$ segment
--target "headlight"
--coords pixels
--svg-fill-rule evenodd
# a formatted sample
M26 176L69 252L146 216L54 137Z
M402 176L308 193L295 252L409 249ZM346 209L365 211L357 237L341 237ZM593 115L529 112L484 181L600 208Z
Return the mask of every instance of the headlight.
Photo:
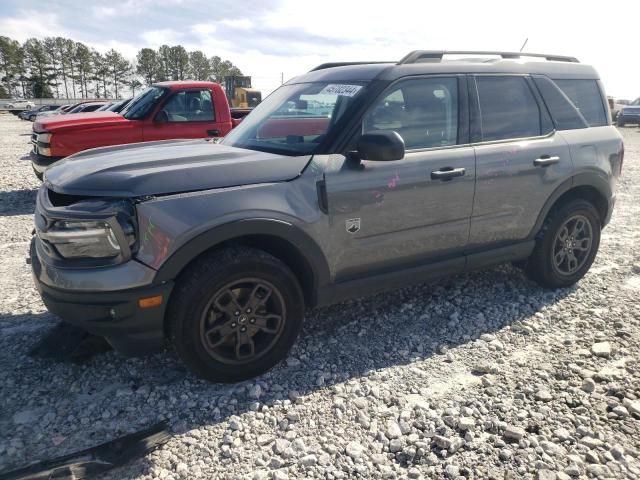
M59 255L65 258L110 258L117 257L121 252L121 247L115 233L107 221L62 221L58 220L45 232L40 233L41 238L57 251ZM133 225L129 232L125 232L127 240L133 243Z
M41 143L48 144L50 143L50 141L52 134L50 133L38 133L37 136L37 141Z

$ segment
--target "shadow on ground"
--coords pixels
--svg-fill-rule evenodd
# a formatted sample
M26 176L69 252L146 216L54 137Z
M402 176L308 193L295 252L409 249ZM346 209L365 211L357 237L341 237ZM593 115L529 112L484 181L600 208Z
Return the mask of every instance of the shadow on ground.
M240 415L250 410L255 400L249 397L248 388L258 383L263 392L259 403L270 405L277 400L287 399L292 390L303 396L322 388L364 376L372 371L419 362L436 355L444 343L450 349L488 333L516 323L570 294L572 289L547 292L525 279L517 269L505 267L453 277L438 285L422 285L309 311L301 337L292 350L289 359L256 380L233 385L211 384L194 378L177 360L171 351L140 359L127 359L114 352L97 355L81 365L29 357L28 353L52 326L37 321L45 317L50 322L50 314L5 317L0 323L0 363L7 372L0 397L0 430L10 432L7 441L16 436L27 451L2 460L1 470L23 466L25 457L33 461L76 451L146 427L161 417L169 419L173 433L181 433L201 426L218 424L231 415ZM47 427L47 432L55 432L68 440L58 447L30 437L27 430L15 430L11 418L24 408L25 402L48 409L56 408L63 413ZM118 387L131 392L115 419L84 425L64 420L81 416L91 401L98 412L124 402L113 396ZM139 474L144 467L141 461L129 467L126 476ZM163 402L147 402L148 391L155 391ZM20 327L36 334L20 335ZM21 344L18 349L7 347L17 342ZM454 325L451 321L452 316L460 318ZM145 395L136 395L142 388ZM54 386L49 379L56 378Z
M37 193L37 189L20 189L22 190L4 191L0 191L0 216L8 216L34 214Z

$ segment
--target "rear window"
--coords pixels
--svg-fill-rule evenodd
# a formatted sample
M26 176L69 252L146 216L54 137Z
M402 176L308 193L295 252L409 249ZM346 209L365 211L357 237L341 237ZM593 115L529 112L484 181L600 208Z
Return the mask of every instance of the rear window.
M558 130L565 130L585 128L589 126L586 121L567 97L552 81L545 77L535 77L534 81L544 100L553 118L555 125Z
M543 117L537 102L525 79L517 76L478 76L476 79L479 97L482 140L487 141L530 137L539 136L550 131L546 121L543 129Z
M598 84L596 80L574 80L558 79L554 81L567 96L582 115L590 126L598 126L607 125L608 123L603 100Z

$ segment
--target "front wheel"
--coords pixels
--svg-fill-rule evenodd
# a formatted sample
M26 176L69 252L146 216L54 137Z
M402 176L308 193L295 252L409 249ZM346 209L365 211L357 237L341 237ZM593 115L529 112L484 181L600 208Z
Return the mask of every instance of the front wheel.
M539 235L533 252L527 264L526 269L528 276L544 287L553 288L567 287L573 285L586 274L594 260L598 250L600 240L601 226L599 214L592 204L583 200L573 200L560 207L551 213L545 222Z
M304 311L303 294L295 276L287 266L276 258L260 250L241 247L234 247L205 255L181 275L171 300L168 311L171 341L179 357L197 375L210 381L235 382L254 377L268 370L284 358L296 339L303 323Z

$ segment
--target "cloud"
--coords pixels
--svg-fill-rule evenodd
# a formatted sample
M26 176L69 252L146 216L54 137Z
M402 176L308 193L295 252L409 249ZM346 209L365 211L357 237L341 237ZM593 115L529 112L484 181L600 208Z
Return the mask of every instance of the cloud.
M110 0L106 5L68 0L49 0L44 7L41 0L0 0L0 33L22 41L31 36L39 37L61 35L83 42L101 51L112 46L132 59L139 48L181 43L189 50L200 49L207 54L227 58L254 77L254 86L267 92L280 84L281 73L286 78L298 75L323 62L357 60L397 60L413 49L472 49L517 50L528 36L527 51L573 55L597 67L610 94L634 98L639 95L640 63L631 61L637 56L637 34L633 28L616 28L615 34L607 35L601 11L578 3L541 0L523 16L520 4L488 0L481 2L466 0L435 5L421 0L397 0L391 3L366 0L324 0L320 5L293 0L266 0L250 3L233 0L217 0L213 5L191 0ZM625 2L623 14L625 18L640 18L640 2Z
M23 10L19 16L11 17L6 17L0 14L0 34L22 42L31 37L41 38L48 36L68 36L68 34L61 25L60 18L57 14L53 13L42 12L37 10ZM37 17L37 29L34 21Z
M181 43L183 35L175 30L167 28L168 29L153 30L145 31L140 35L146 47L157 48L162 45L166 44L169 45L173 45Z

